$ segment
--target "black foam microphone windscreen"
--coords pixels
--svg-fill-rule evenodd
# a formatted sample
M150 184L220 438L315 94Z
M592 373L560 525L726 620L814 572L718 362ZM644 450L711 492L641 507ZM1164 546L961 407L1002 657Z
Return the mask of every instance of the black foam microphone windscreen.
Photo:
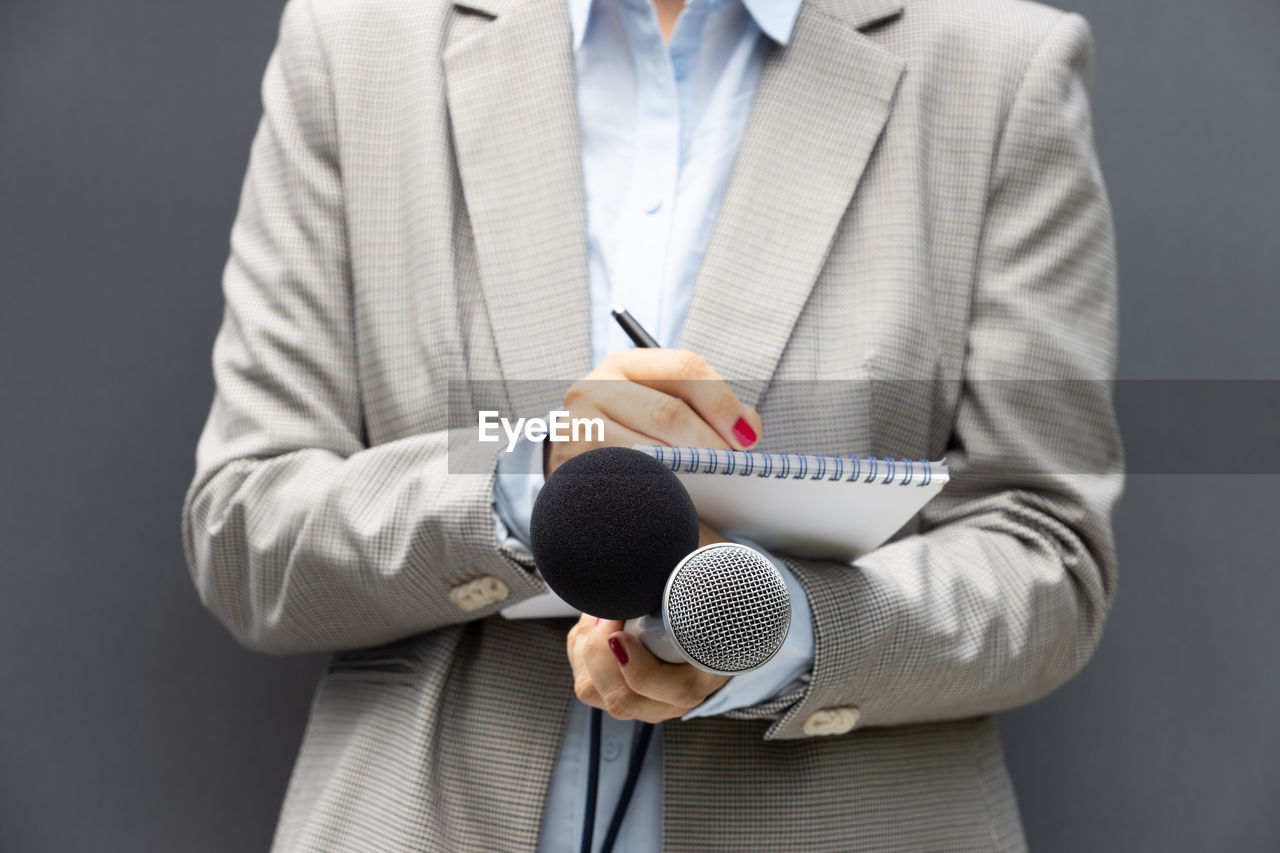
M624 620L658 611L665 584L677 564L699 546L698 514L684 486L667 466L648 455L628 448L602 447L580 454L561 465L546 482L535 501L530 520L531 547L536 564L547 584L570 605L595 617Z

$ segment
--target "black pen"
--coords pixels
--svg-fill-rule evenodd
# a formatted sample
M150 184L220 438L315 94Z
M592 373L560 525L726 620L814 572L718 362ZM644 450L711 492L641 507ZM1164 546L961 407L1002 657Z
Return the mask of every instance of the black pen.
M619 306L614 306L611 311L612 316L638 348L660 348L659 344L629 313L626 309Z
M657 341L621 306L615 305L610 313L638 348L661 348ZM734 435L744 448L749 447L757 441L757 434L744 417L739 417L733 428Z

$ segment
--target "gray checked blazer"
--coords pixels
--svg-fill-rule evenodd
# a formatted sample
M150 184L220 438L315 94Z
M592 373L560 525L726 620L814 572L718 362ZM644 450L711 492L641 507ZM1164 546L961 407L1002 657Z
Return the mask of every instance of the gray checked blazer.
M787 558L811 598L816 644L812 682L802 691L736 714L665 725L663 846L668 851L1018 850L1026 844L991 713L1036 700L1070 678L1091 658L1117 585L1110 515L1122 487L1122 456L1110 402L1115 330L1115 259L1111 216L1093 145L1089 105L1091 34L1081 17L1022 0L805 0L790 43L770 54L695 291L682 346L700 353L762 413L764 448L949 459L954 482L891 542L851 564ZM276 654L323 650L335 654L318 686L274 841L277 851L532 851L572 689L564 648L566 620L505 621L495 611L543 591L527 558L496 543L490 500L498 445L484 445L465 474L449 459L451 382L490 407L520 410L528 380L575 380L590 370L584 209L570 33L564 0L290 0L263 85L264 116L254 142L223 283L227 307L212 355L216 389L181 518L186 557L202 601L245 647Z

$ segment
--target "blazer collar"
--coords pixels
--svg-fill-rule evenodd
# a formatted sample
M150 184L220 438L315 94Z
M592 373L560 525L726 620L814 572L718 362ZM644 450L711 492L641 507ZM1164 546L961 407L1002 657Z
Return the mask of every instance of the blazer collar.
M701 266L680 346L701 353L749 405L757 405L821 270L832 241L891 112L906 63L858 31L858 22L883 21L892 5L865 0L805 0L787 46L774 46L767 60L714 230Z
M466 0L465 5L497 16L485 23L455 21L443 58L455 156L475 244L480 278L504 378L512 379L575 380L590 370L589 304L585 218L573 60L566 0ZM515 410L524 414L517 390L509 386Z
M772 45L713 234L701 266L681 346L701 352L752 406L774 370L892 108L905 63L858 31L902 12L902 0L804 0L787 45ZM504 376L510 379L577 379L590 369L586 233L572 46L567 0L455 0L456 6L495 17L477 28L461 28L444 53L448 103L462 188L473 227L480 274Z
M807 4L859 30L865 29L894 17L903 11L904 5L903 0L804 0Z
M737 0L744 6L759 29L776 43L786 44L790 37L802 0ZM591 14L598 0L567 0L572 31L574 50L580 49ZM711 3L722 4L730 0L707 0ZM651 0L639 0L647 4Z
M857 29L863 29L897 15L903 8L904 0L803 0L808 4ZM498 17L516 7L532 0L454 0L454 6Z

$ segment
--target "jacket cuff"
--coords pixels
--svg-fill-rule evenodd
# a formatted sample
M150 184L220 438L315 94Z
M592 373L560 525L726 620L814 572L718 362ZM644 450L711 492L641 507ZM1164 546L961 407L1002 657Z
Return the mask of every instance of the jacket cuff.
M796 695L789 708L780 709L775 721L765 734L765 740L781 740L843 734L852 730L860 723L862 714L849 680L842 679L839 668L832 663L841 658L839 647L849 637L841 637L838 630L842 619L848 618L839 596L834 590L821 563L784 558L786 563L804 590L812 609L814 631L813 640L813 668L806 689ZM838 571L857 571L846 567L840 567Z
M486 617L502 609L546 592L546 585L535 575L533 557L518 539L501 535L495 513L495 494L500 458L504 454L501 448L469 449L461 451L469 457L474 453L484 453L488 458L459 461L459 468L470 471L489 471L488 475L456 474L451 476L467 477L474 482L474 490L465 502L465 516L460 522L456 538L465 551L459 562L462 566L459 576L449 579L449 597L452 604L472 619ZM451 450L457 453L462 442L457 442Z
M725 685L683 716L683 721L750 709L747 713L731 713L734 718L757 718L764 715L775 716L786 704L777 707L779 700L795 701L810 678L814 649L814 631L810 606L805 589L786 563L746 539L733 537L736 542L756 550L768 558L778 570L786 583L791 600L791 625L786 641L773 659L757 670L732 677Z

